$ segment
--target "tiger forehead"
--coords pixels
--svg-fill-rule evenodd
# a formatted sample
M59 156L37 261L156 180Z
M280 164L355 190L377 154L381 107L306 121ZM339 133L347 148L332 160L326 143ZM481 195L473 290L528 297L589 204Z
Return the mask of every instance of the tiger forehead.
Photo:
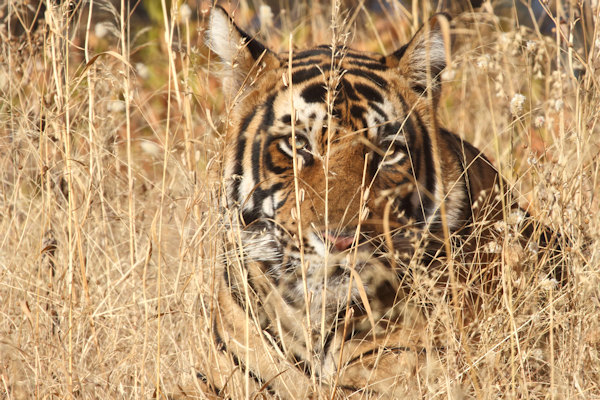
M318 143L327 138L355 140L357 134L366 138L370 141L378 141L391 135L396 137L407 110L395 88L392 78L396 75L386 64L385 56L346 49L332 51L331 46L321 46L314 48L293 53L291 71L289 70L288 54L279 54L280 65L278 74L282 77L276 83L272 81L273 75L265 78L267 85L276 84L264 92L266 101L263 107L273 112L272 126L266 131L275 136L290 135L293 113L297 133L301 133L308 139L315 150L320 147ZM289 90L293 91L292 99Z
M364 114L367 108L373 108L381 114L387 116L382 110L384 103L395 102L397 96L392 93L394 85L391 79L395 75L388 73L390 69L385 63L385 57L377 54L362 53L347 49L332 51L327 45L293 54L292 68L290 69L285 54L281 55L280 73L282 78L272 89L275 96L289 97L289 89L293 90L295 99L299 99L302 104L309 105L318 104L327 105L333 105L334 116L342 122L347 122L352 116L359 117Z
M325 66L330 64L333 56L334 61L338 62L341 61L358 66L369 68L373 67L378 68L385 64L385 57L380 54L356 51L351 49L343 48L337 48L333 49L327 45L322 45L317 47L300 51L292 54L292 68L297 68L310 65L321 64ZM289 53L283 53L282 59L287 62L289 58Z
M384 56L346 49L333 51L328 47L323 46L312 49L306 50L293 54L291 72L292 83L298 85L317 78L326 80L333 75L337 75L338 79L334 79L338 86L342 82L361 80L380 88L386 87L389 82L389 78L386 73L389 69L386 65ZM289 70L288 55L284 53L281 58L284 72Z

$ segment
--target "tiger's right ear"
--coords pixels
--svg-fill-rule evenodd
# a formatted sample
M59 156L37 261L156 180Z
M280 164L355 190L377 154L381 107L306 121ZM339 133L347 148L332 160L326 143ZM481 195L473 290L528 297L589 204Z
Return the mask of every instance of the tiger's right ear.
M225 76L223 84L224 90L228 95L234 96L247 85L252 83L265 67L274 67L278 61L277 57L261 43L247 34L239 28L225 10L221 6L216 6L211 11L207 36L207 44L211 50L219 56L225 65L224 72Z
M440 13L435 15L415 33L410 42L393 53L386 58L390 66L396 67L404 77L408 79L413 89L420 94L431 89L434 99L438 99L441 91L441 73L446 66L447 53L446 48L449 44L449 24L450 16L444 13Z

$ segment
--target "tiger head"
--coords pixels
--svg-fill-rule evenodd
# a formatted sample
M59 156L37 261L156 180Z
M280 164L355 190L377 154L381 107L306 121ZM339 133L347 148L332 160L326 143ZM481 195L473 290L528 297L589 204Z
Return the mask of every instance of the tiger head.
M441 92L440 74L447 64L443 27L448 22L444 14L435 15L406 45L386 56L326 45L290 53L276 54L235 25L224 9L216 8L211 13L208 40L209 47L225 62L223 84L230 103L224 162L228 207L238 209L247 244L252 261L264 261L275 281L288 281L289 293L302 293L301 265L305 265L309 290L321 289L326 275L331 289L338 288L342 299L351 263L356 270L379 267L388 262L409 230L437 231L442 223L440 205L445 202L445 221L451 232L461 228L467 219L464 212L469 202L463 168L456 158L440 136L435 112Z

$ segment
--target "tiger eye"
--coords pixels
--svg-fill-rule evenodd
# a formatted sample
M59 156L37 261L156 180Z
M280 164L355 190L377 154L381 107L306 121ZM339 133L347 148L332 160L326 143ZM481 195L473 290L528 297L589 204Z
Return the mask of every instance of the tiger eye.
M386 148L384 156L386 157L390 157L397 153L399 151L394 144L387 149Z
M391 143L391 144L384 146L383 153L382 165L392 165L396 164L404 158L407 152L405 146L396 142Z
M299 150L305 149L308 145L308 140L304 137L299 135L295 135L295 140L294 142L294 137L290 136L289 139L290 146L294 147Z

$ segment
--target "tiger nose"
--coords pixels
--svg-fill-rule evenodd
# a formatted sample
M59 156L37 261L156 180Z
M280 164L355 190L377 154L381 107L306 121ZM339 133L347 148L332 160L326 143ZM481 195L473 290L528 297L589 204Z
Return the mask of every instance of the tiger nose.
M344 235L337 235L331 234L327 232L322 233L326 239L331 243L332 243L336 250L341 252L349 249L352 245L354 241L354 236Z

